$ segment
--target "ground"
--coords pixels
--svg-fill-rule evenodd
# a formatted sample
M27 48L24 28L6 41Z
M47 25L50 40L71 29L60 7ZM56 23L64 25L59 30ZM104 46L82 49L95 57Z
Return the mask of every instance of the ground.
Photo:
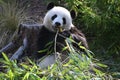
M46 5L45 1L41 0L30 0L30 4L28 4L28 7L26 9L28 15L27 15L29 18L34 20L38 22L42 20L43 20L43 19L45 15L46 9Z

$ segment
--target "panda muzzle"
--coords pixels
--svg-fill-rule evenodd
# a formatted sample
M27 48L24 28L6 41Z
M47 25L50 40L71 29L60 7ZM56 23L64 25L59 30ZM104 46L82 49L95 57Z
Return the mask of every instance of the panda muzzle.
M64 31L62 29L62 28L61 24L59 22L55 22L55 28L60 32Z
M60 26L56 26L55 28L60 32L64 31L62 30L64 29Z

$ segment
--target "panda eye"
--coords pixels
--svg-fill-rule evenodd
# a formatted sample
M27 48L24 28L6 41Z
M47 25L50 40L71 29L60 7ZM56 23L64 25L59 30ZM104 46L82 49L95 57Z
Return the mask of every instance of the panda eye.
M63 16L63 24L66 24L66 20Z
M53 15L51 19L53 20L57 17L56 13L55 15Z

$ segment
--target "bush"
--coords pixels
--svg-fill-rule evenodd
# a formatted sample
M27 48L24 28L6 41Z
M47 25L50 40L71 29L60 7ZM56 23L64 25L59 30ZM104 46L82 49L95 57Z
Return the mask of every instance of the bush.
M89 39L91 40L92 38L92 42L90 42L90 46L91 50L97 51L99 50L100 52L98 53L104 52L109 54L106 54L111 56L120 55L120 46L119 48L120 40L120 35L119 37L120 31L119 27L120 21L120 6L117 5L120 5L120 0L91 0L93 1L85 0L65 0L66 3L68 8L76 10L77 14L78 14L76 19L75 20L75 24L81 29L83 29L86 33L88 37L88 41Z

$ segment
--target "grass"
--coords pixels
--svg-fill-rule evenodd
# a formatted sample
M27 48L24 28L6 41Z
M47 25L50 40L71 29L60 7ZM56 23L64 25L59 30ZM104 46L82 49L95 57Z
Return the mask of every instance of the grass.
M1 43L0 47L1 47L8 43L11 39L13 35L13 34L17 28L20 23L22 22L25 17L25 13L23 11L25 10L23 9L18 8L18 4L14 1L16 0L12 0L15 2L10 1L2 0L0 2L0 10L1 8L0 15L0 43Z
M20 22L24 19L25 15L23 12L23 9L19 9L18 6L18 4L14 2L15 3L8 3L2 2L1 5L2 10L1 10L0 14L0 18L1 28L5 28L11 30L11 31L15 31Z

